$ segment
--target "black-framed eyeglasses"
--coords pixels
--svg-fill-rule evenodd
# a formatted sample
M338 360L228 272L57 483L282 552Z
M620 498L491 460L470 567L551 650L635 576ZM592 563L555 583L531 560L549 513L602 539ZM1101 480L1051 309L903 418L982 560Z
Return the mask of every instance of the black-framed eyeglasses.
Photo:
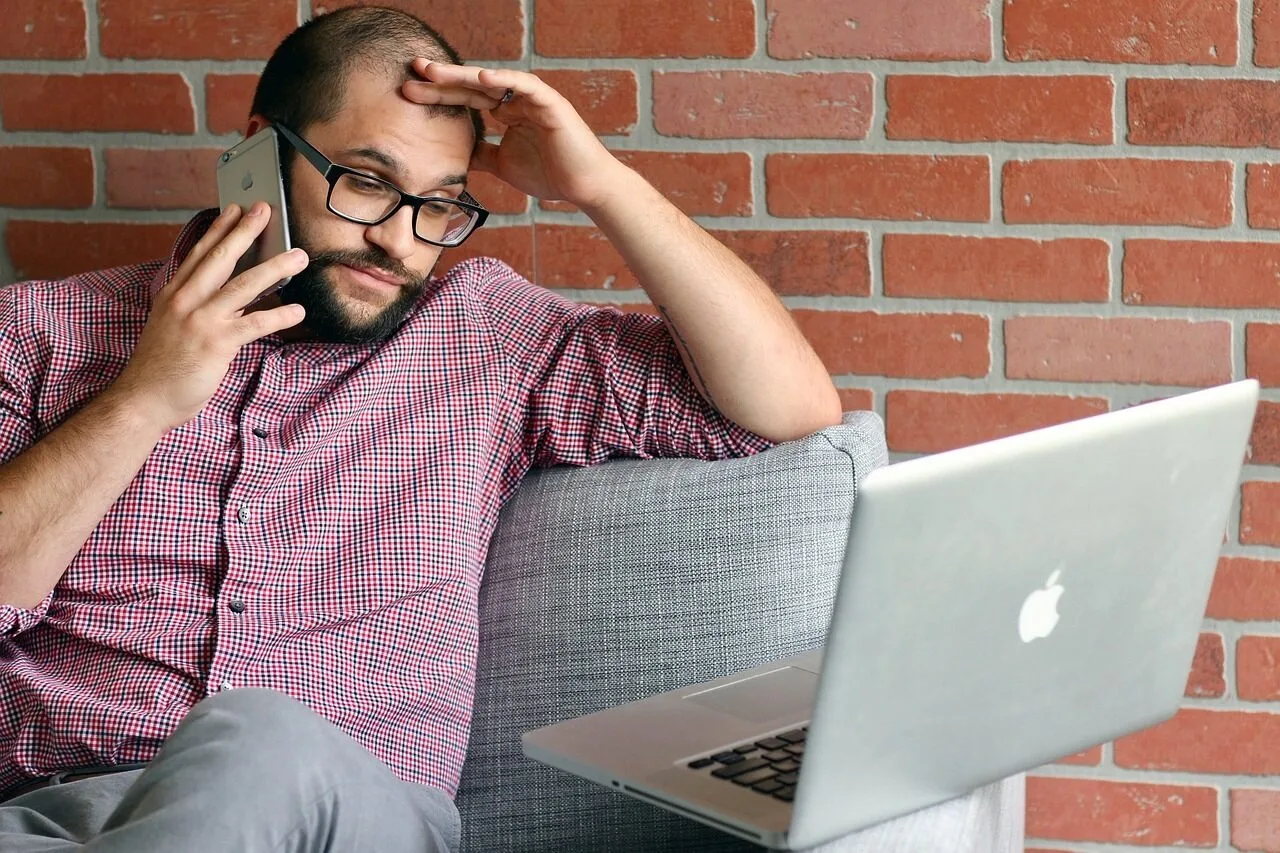
M329 185L327 207L329 211L346 220L367 225L378 225L388 220L403 207L408 206L413 211L413 232L416 238L430 244L446 248L458 246L488 219L488 211L474 198L464 191L458 198L414 195L405 192L392 183L352 168L334 163L299 135L278 122L274 127L285 140L319 171Z

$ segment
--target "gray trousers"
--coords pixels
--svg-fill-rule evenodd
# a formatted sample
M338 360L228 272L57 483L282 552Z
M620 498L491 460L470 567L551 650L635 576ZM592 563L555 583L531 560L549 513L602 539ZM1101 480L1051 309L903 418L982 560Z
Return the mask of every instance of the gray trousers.
M122 853L305 852L449 853L459 848L460 820L454 804L444 791L399 780L383 763L335 726L285 694L246 687L216 695L195 706L146 769L91 778L37 790L0 804L0 850L4 853Z

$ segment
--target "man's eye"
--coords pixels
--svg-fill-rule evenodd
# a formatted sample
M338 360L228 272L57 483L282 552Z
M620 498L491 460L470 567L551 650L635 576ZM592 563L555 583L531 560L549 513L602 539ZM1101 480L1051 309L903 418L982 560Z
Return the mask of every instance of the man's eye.
M375 193L381 193L386 191L386 187L381 182L352 175L349 178L349 184L355 189L362 192Z
M426 202L423 206L431 215L448 215L452 213L458 208L454 205L444 202L434 201L436 202Z

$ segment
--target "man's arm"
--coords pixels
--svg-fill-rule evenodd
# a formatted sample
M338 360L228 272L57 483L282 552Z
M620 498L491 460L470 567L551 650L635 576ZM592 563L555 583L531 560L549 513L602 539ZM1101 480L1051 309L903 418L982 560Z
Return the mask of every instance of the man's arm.
M243 309L271 284L306 267L302 252L280 254L227 282L235 264L269 220L267 205L259 204L255 215L242 216L234 206L222 215L194 247L169 284L159 294L129 363L111 386L55 430L0 468L0 608L36 609L52 591L90 534L129 484L164 434L195 416L216 391L233 357L245 343L300 322L304 313L300 306L288 305L245 314Z
M566 99L536 76L527 72L452 65L419 59L412 66L422 79L405 82L401 94L417 104L460 104L489 111L508 128L499 145L479 141L471 163L536 198L570 200L592 218L620 252L664 317L691 377L704 397L725 416L761 436L776 441L793 439L840 421L839 397L823 365L774 293L749 267L678 210L642 178L619 162L600 142Z
M691 220L641 177L618 162L621 171L607 182L610 191L586 212L619 251L666 322L694 384L712 406L739 425L773 441L795 439L841 421L841 405L829 374L776 295L745 262Z

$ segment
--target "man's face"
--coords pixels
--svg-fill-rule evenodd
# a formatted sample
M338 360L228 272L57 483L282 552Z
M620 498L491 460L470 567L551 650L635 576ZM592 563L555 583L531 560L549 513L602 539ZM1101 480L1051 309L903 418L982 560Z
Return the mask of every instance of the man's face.
M301 304L308 311L304 325L314 339L333 342L360 343L383 340L395 332L421 292L442 250L413 237L411 208L402 208L381 225L367 226L342 219L326 208L328 185L320 173L300 155L294 155L289 169L288 208L293 244L307 251L310 265L279 292L283 302ZM413 194L456 197L462 192L474 139L471 122L463 117L434 116L398 95L398 81L391 77L355 71L348 79L342 111L333 120L297 130L330 160L382 178Z

